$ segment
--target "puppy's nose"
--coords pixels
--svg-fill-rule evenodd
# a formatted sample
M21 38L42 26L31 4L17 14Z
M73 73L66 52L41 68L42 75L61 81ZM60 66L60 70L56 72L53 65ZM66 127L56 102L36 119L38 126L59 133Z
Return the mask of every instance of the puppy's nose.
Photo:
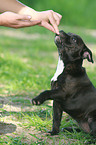
M55 36L59 36L59 34L55 34Z

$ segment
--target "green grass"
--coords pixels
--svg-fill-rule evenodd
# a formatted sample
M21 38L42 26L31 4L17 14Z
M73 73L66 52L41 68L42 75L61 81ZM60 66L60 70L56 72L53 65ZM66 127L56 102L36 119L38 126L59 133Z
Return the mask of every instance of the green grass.
M0 30L1 35L0 36L0 119L0 123L3 128L0 127L1 132L0 139L0 145L16 145L14 144L21 145L28 145L26 144L36 145L40 144L41 145L53 144L54 145L57 143L60 145L66 144L69 145L82 145L86 142L90 141L91 139L90 135L86 134L83 132L78 133L74 131L74 133L64 132L60 132L58 136L51 136L44 134L52 129L52 106L50 105L50 101L46 102L42 105L38 107L39 106L32 106L31 99L37 95L43 90L50 89L50 81L55 71L58 59L57 49L54 43L54 34L43 28L36 27L16 30L1 27ZM65 26L60 26L59 30L60 28L67 32L71 32L79 34L88 45L96 47L96 37L91 36L86 30L82 28ZM90 78L95 87L96 85L96 76L95 74L96 70L96 66L89 63L87 63L87 71ZM64 113L61 125L61 128L69 126L77 126L76 122L72 119L68 117L68 115ZM94 60L96 60L96 53L95 48L91 48L94 52ZM39 33L38 37L34 40L33 38ZM6 33L7 30L8 36Z

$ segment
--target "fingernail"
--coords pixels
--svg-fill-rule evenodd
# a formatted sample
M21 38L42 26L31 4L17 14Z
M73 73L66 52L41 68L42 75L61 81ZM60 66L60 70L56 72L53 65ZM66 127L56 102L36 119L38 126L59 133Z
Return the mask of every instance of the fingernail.
M59 30L57 29L55 29L56 32L55 33L59 35Z
M31 19L31 17L32 16L28 15L28 18Z
M58 31L55 33L59 35L59 31Z

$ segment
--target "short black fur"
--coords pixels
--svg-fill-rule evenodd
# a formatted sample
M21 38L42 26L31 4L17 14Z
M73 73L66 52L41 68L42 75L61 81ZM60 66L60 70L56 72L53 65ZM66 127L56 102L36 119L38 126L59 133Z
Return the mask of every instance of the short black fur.
M67 113L76 120L81 128L84 132L89 133L93 135L96 135L96 90L95 88L87 76L85 68L82 67L83 60L87 58L88 61L93 63L92 54L91 50L89 50L82 40L78 35L71 33L65 33L64 31L60 31L60 35L56 35L55 38L55 42L57 46L59 55L61 60L63 61L65 66L63 72L58 76L57 81L52 81L51 84L51 90L47 90L43 92L32 100L33 105L39 105L43 103L44 101L49 100L54 100L53 103L53 127L51 132L49 132L53 135L58 134L62 116L62 112L64 111Z

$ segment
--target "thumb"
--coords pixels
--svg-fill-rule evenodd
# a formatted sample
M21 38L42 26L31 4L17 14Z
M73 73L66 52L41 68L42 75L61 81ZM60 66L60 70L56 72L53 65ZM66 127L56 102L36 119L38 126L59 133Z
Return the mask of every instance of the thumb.
M21 18L20 16L18 20L24 21L27 22L27 21L31 23L30 24L32 23L32 25L37 25L41 23L41 20L31 20L32 17L28 15L21 15Z
M29 15L20 15L18 18L18 20L24 20L27 21L25 20L30 21L31 20L31 16Z

